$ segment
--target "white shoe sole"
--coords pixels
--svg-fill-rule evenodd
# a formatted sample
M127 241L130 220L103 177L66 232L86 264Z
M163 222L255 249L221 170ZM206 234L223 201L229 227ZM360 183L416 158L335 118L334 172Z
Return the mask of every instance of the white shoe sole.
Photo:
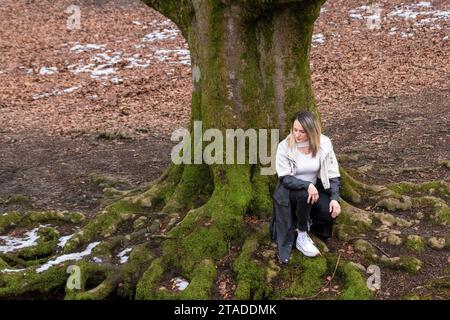
M296 248L303 254L308 257L315 257L319 255L320 255L320 251L312 252L306 251L304 250L300 247L296 245Z

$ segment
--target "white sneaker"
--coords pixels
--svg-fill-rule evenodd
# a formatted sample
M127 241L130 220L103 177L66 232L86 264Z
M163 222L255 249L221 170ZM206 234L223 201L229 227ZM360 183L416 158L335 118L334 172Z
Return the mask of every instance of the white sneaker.
M316 246L315 245L313 241L309 236L307 232L303 232L299 231L298 234L296 241L296 248L306 256L310 257L314 257L320 254L320 252Z

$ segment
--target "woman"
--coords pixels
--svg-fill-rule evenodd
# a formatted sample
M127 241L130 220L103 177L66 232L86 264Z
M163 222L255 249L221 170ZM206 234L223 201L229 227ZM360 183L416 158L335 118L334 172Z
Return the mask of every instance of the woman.
M294 241L298 250L308 257L313 257L321 254L308 234L309 230L324 240L331 237L334 220L340 214L341 210L339 203L339 193L340 177L338 164L329 138L321 134L320 123L312 112L304 111L296 113L292 120L292 128L290 134L278 145L276 157L276 169L279 180L273 195L274 203L274 215L271 226L271 234L272 240L277 242L279 263L286 264L289 260Z

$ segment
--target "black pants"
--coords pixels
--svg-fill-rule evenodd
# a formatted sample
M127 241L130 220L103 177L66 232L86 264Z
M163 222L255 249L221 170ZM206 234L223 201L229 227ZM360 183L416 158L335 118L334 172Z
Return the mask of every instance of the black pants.
M330 204L330 196L324 189L319 178L315 186L319 193L319 198L317 202L313 204L307 204L308 194L307 190L290 190L290 200L294 222L297 227L300 231L310 231L322 238L326 239L332 236L332 229L335 219L332 218L329 208Z

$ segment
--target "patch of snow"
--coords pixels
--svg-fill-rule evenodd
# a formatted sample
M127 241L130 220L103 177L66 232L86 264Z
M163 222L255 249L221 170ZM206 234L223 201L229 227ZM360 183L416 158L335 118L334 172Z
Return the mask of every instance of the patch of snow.
M166 28L161 31L154 31L144 36L143 40L141 41L148 42L152 42L160 40L172 40L176 39L177 35L180 34L178 30L173 28L169 29Z
M91 71L91 77L95 78L96 77L108 77L106 76L112 75L116 73L116 70L113 68L104 68L108 65L101 65Z
M176 59L178 61L172 62L174 61L170 62L176 64L181 64L190 65L190 54L189 50L184 49L164 50L166 49L162 50L159 50L155 51L154 56L157 60L161 61L172 60Z
M3 253L12 252L24 248L28 247L35 246L39 237L37 234L40 227L37 227L30 231L26 232L24 237L20 238L16 237L0 236L0 242L2 242L5 244L0 246L0 252Z
M71 93L75 91L80 88L82 87L80 86L72 86L74 87L67 88L62 90L62 92L67 93Z
M61 90L54 90L54 91L50 93L34 94L32 97L33 100L39 100L37 99L47 98L51 96L56 96L61 95L67 93L71 93L75 91L80 88L82 87L80 86L74 86Z
M364 18L362 14L352 13L351 13L348 15L352 18L357 19L362 19Z
M323 34L314 34L312 37L312 42L315 43L323 44L325 42L325 38Z
M71 48L70 51L72 51L76 53L81 53L87 51L94 50L98 50L105 49L106 47L106 45L102 44L103 45L92 44L80 45L82 44L77 44Z
M36 269L37 274L47 270L51 267L62 263L66 261L77 261L83 258L83 257L91 254L93 248L94 248L101 242L96 242L89 244L85 250L81 252L67 254L60 256L53 260L51 260Z
M27 270L25 269L10 269L7 268L0 270L1 273L9 273L22 272Z
M170 281L173 283L174 289L179 290L177 291L182 291L186 289L188 287L189 283L187 280L177 277L178 278L174 278Z
M415 35L412 33L408 33L402 32L400 33L401 37L405 38L409 37L413 37Z
M57 246L63 248L66 244L74 235L72 234L73 235L64 236L60 237L59 241Z
M127 254L132 251L132 248L127 248L121 251L121 252L117 254L117 258L118 256L120 259L120 263L122 264L128 261L129 258Z
M92 261L95 263L101 263L104 261L100 258L96 257L92 257Z
M404 5L388 13L387 17L400 17L406 19L416 19L420 15L426 15L434 17L429 20L422 19L424 23L433 22L437 19L441 19L450 18L450 11L446 11L436 10L426 11L421 8L430 8L432 7L430 2L420 2L415 4Z
M116 84L118 84L123 83L123 79L115 77L110 79L111 83Z
M150 64L150 60L145 60L145 61L141 59L137 59L133 57L124 59L130 62L131 63L124 68L145 68L149 66Z
M58 69L55 67L41 67L39 73L41 76L50 75L54 74L58 72Z

